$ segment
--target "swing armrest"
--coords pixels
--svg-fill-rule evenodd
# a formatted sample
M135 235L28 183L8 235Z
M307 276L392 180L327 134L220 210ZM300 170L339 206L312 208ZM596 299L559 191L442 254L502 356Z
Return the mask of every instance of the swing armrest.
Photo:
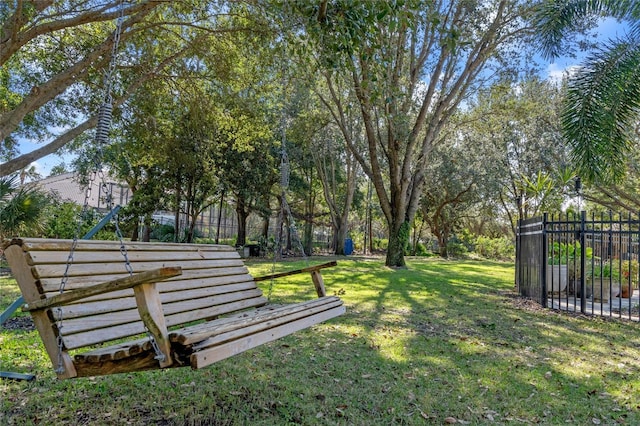
M337 266L337 261L332 261L326 263L286 272L271 274L254 278L255 282L279 278L296 274L310 272L318 297L322 297L326 296L326 292L320 270L329 267Z
M312 272L317 271L321 269L330 267L337 266L337 261L332 261L326 263L317 265L295 270L279 273L272 274L256 277L254 277L254 281L258 282L259 281L263 281L283 277L297 274L301 273Z
M94 285L90 287L75 290L71 292L59 294L48 298L32 302L23 308L24 311L30 311L41 310L54 307L61 306L89 297L106 293L135 287L142 284L159 282L175 276L181 275L183 270L179 267L164 267L162 268L147 271L130 276Z

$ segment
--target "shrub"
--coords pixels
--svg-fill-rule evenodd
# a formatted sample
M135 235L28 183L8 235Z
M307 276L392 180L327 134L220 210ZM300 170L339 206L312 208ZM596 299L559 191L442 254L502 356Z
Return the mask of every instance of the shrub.
M513 259L515 255L515 246L512 239L505 237L495 238L491 238L483 236L477 236L475 243L475 253L487 259Z
M430 254L425 245L419 242L417 242L414 249L416 257L417 256L427 256Z
M154 227L151 234L151 238L159 241L166 242L173 242L175 233L174 226L172 225L161 225Z
M456 241L452 241L448 243L447 244L447 252L449 256L455 257L459 257L464 255L468 253L468 250L466 246L462 243Z
M374 236L373 241L373 249L377 251L380 250L386 250L388 246L388 239L376 238Z
M94 225L98 222L92 209L86 211L87 216L82 220L81 215L83 207L71 202L62 202L50 206L47 210L45 216L46 217L43 232L43 236L49 238L73 239L76 235L79 220L82 221L78 236L80 238L92 229Z

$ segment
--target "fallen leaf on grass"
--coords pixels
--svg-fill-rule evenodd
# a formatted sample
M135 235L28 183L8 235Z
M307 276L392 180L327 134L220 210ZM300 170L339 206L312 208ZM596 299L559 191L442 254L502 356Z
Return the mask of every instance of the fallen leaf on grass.
M457 419L453 417L448 417L443 421L448 424L453 424L457 423Z

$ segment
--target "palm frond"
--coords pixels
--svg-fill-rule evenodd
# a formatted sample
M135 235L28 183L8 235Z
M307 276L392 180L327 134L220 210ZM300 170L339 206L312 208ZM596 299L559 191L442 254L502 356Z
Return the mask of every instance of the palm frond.
M632 23L636 22L640 16L640 2L636 0L546 0L539 5L534 16L534 22L539 31L538 38L540 40L542 53L547 58L554 58L566 53L568 47L571 41L570 35L583 30L591 25L595 25L597 18L607 16Z
M640 110L640 45L637 39L628 38L624 41L611 42L601 47L588 57L583 66L569 82L562 117L564 135L572 149L572 157L581 176L589 181L611 182L621 177L625 158L630 147L632 132Z

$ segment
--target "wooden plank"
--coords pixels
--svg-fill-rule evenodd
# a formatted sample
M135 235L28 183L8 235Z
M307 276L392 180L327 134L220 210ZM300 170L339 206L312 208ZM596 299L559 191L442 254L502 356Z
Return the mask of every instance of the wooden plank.
M269 321L276 318L301 312L336 303L340 304L343 302L335 296L322 299L315 299L309 302L287 305L272 309L255 310L250 312L246 312L226 318L219 319L205 323L170 332L170 338L172 342L176 342L185 345L190 345L204 340L214 334L223 333L252 324L258 321L263 322Z
M96 344L133 336L144 333L143 323L139 320L134 322L125 322L105 328L99 327L73 334L65 334L64 339L65 344L68 349L75 349ZM243 299L235 302L219 305L209 306L192 311L180 312L168 316L165 310L165 319L168 327L178 326L206 318L210 318L249 308L257 307L266 304L267 300L263 297L257 297L253 299ZM67 332L67 323L65 322L65 332Z
M145 262L152 261L156 262L167 261L176 261L228 259L238 259L238 254L235 250L232 252L226 251L185 250L163 251L134 251L132 250L127 252L127 257L130 262ZM122 263L126 260L120 251L111 250L113 251L74 251L73 264L92 263ZM69 252L61 251L33 251L29 252L30 264L62 264L66 265L68 258Z
M285 313L267 318L260 316L255 317L251 322L240 323L234 328L218 332L203 340L193 344L192 349L196 352L228 341L240 339L253 334L285 324L301 320L304 318L318 314L324 311L330 310L342 305L341 301L336 302L326 303L315 307L298 310L293 312Z
M160 366L162 368L169 367L172 363L170 342L168 336L168 332L159 295L156 289L156 283L144 283L133 288L139 313L147 329L153 336L157 350L162 353L155 354Z
M149 337L144 338L96 349L79 354L75 354L73 358L75 363L82 362L100 362L110 360L124 359L124 358L135 355L141 352L146 344L149 342Z
M105 298L101 296L97 296L82 303L67 305L62 307L62 316L67 320L104 314L112 312L122 311L136 308L133 290L129 289L127 290L110 293L107 295L109 296L118 294L118 298ZM163 304L174 303L195 299L199 299L217 297L224 294L237 293L256 290L255 284L251 280L246 282L212 287L166 293L167 292L160 292L160 298ZM164 283L160 286L164 288Z
M77 376L77 372L69 355L66 351L60 352L57 341L58 331L51 319L49 312L43 311L31 312L32 318L51 361L54 369L61 367L62 371L57 373L59 378L69 378ZM26 302L29 303L39 300L40 294L37 282L31 274L31 270L26 261L24 253L20 246L13 245L4 250L4 254Z
M103 314L90 317L85 317L65 319L63 333L66 339L71 335L77 333L92 332L118 325L140 321L138 310L134 307L130 309L119 311L108 311ZM215 298L193 299L176 303L168 303L163 305L164 316L174 315L185 312L190 313L190 321L194 321L210 317L199 315L200 310L205 309L211 306L219 306L222 310L224 306L241 300L247 299L251 300L262 296L261 290L250 290L250 291L231 293L221 295ZM172 322L172 326L177 324Z
M180 290L183 286L194 287L206 287L213 285L217 282L224 283L227 279L229 283L234 280L241 281L253 279L245 266L237 266L239 267L194 269L184 270L181 276L168 279L164 281L161 291L175 291ZM92 275L88 276L69 277L65 289L73 290L77 288L83 288L122 277L128 275L127 271L120 274ZM53 278L41 278L40 283L44 293L55 292L59 291L60 281L60 277Z
M101 362L97 363L81 362L76 363L78 377L84 377L105 375L126 373L153 370L158 369L158 362L155 358L155 354L151 351L146 351L124 359L118 360ZM174 364L175 367L183 366L180 364Z
M137 273L164 267L180 267L184 270L195 269L236 267L244 265L241 259L221 259L219 260L185 261L186 262L174 261L152 262L131 263L134 272ZM109 274L121 272L126 272L125 264L121 262L116 263L80 264L72 264L67 274L72 277L77 276L90 276L98 274ZM62 277L67 265L58 264L33 265L33 274L38 278Z
M256 277L254 277L255 282L279 278L293 275L302 273L311 272L330 267L337 266L337 262L335 261L325 263L295 270L279 273Z
M235 248L228 245L217 244L198 244L143 242L125 242L125 247L129 250L171 251L182 250L230 251L235 251ZM24 251L64 251L69 252L72 246L73 240L67 239L29 238L17 238L2 244L4 248L12 245L16 245L24 248ZM120 251L120 241L90 240L78 240L76 249L80 251L84 250L105 251L109 250Z
M262 331L244 338L240 339L202 350L191 355L191 367L194 369L202 368L221 360L238 354L245 351L275 340L343 314L346 311L343 305L330 310L325 311L292 323L284 324L274 328Z
M135 275L100 284L87 288L77 290L72 292L68 292L37 301L28 302L28 306L22 309L27 311L38 310L59 306L83 299L84 298L122 289L131 288L137 285L152 282L157 282L167 278L182 274L180 267L166 267L155 270L143 272Z

